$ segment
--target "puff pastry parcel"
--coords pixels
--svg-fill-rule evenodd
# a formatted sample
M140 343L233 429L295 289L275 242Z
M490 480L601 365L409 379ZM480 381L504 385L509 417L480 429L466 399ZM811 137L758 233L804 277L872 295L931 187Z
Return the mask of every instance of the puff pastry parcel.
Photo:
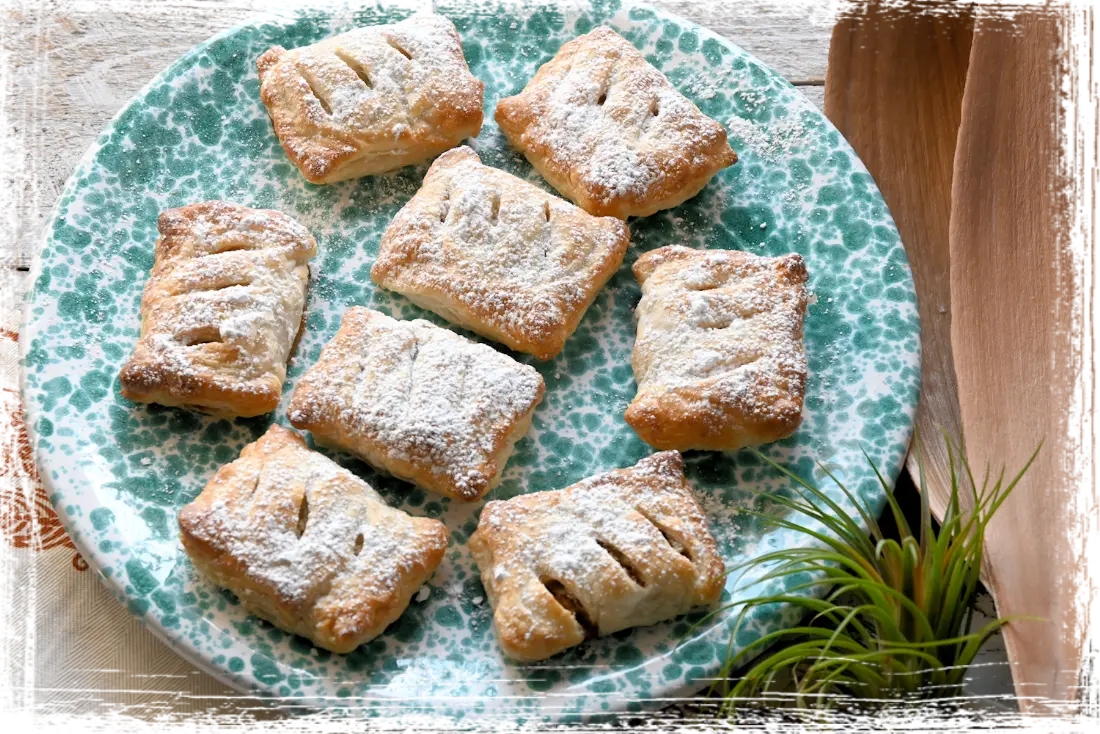
M486 504L469 545L494 611L494 625L503 653L520 661L540 661L591 637L609 634L629 627L651 625L720 600L725 569L702 511L685 480L682 457L676 452L663 452L641 460L636 466L591 477L562 490L529 494Z
M483 83L470 75L455 25L445 18L435 14L418 14L395 24L359 28L290 52L276 45L257 59L261 97L287 155L309 181L320 184L389 171L427 159L469 137L476 137L482 124Z
M506 355L423 320L399 321L361 306L347 309L338 332L322 351L319 361L298 381L288 413L292 425L312 432L316 441L351 452L377 468L445 496L468 501L477 500L499 483L502 471L516 441L527 432L534 409L543 396L544 383L537 370Z
M440 521L412 516L388 506L367 483L307 446L298 435L275 424L259 440L245 447L239 459L221 468L199 496L180 511L179 522L182 544L198 569L237 596L249 612L333 652L346 653L378 635L402 614L414 593L429 579L444 556L450 534Z
M406 204L383 234L379 254L370 274L373 281L454 322L514 349L548 360L559 352L602 287L618 269L630 241L624 222L610 217L596 217L508 173L481 164L477 154L466 146L446 152L433 163L418 193Z
M275 410L279 401L288 359L301 326L309 276L308 261L316 252L316 241L300 223L278 211L258 210L220 201L209 201L163 212L158 221L160 236L156 244L154 266L144 290L141 307L142 331L134 352L120 373L121 395L134 401L184 407L223 416L255 416Z
M770 259L738 251L698 250L673 245L648 252L637 260L633 269L644 293L637 308L638 327L632 362L638 390L624 417L644 441L658 449L736 450L746 446L774 441L791 435L801 422L807 368L803 344L803 324L807 303L807 272L802 257L796 253Z
M697 194L718 171L737 161L721 124L709 118L681 93L630 43L608 27L600 27L563 45L555 57L542 66L520 94L500 100L494 117L508 139L557 190L592 214L620 217L647 215L679 204Z

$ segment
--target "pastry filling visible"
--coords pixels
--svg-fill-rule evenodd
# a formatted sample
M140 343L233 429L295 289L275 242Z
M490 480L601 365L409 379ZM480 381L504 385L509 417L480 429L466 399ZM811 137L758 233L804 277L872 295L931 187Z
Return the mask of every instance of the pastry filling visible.
M299 538L304 534L309 520L309 508L308 493L304 493L299 508L299 513L296 528L296 533ZM360 538L363 536L360 534Z
M553 579L545 579L541 581L562 608L571 613L584 631L586 639L592 639L599 636L599 631L597 626L584 608L580 601L570 593L562 583Z
M620 550L602 539L597 538L596 543L608 553L623 569L637 586L641 587L645 587L646 583L635 566L632 563Z
M651 515L640 508L637 508L639 513L644 517L658 530L670 547L671 547L690 561L694 562L693 555L683 542L674 534L672 530L652 517Z

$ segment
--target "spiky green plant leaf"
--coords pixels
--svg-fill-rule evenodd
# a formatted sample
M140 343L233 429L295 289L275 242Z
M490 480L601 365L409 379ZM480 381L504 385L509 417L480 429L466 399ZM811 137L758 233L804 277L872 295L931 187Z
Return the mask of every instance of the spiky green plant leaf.
M793 689L793 701L798 707L834 706L839 702L909 699L922 700L958 696L968 667L984 643L1011 619L999 618L971 633L974 595L979 582L985 531L993 515L1034 461L1038 448L1015 477L1006 484L1003 471L992 481L987 473L979 485L964 454L945 436L950 461L951 493L944 519L937 530L932 520L917 441L921 501L919 535L914 534L888 482L872 465L887 497L887 507L898 530L898 537L886 537L877 521L839 479L822 466L854 511L854 515L823 491L756 451L758 457L793 481L794 496L771 495L769 499L787 513L750 512L766 524L802 532L817 542L811 547L784 549L763 554L734 569L755 570L753 584L787 581L784 593L759 595L741 602L732 637L752 610L766 606L790 605L804 612L804 624L768 634L727 658L717 691L726 698L722 711L729 716L740 701L773 699ZM959 493L972 492L974 509L964 512ZM731 677L738 667L760 654L738 678Z

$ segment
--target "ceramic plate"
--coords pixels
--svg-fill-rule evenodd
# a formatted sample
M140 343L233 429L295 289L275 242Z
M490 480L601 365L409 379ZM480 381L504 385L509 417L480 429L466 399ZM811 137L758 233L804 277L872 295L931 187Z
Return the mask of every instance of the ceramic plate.
M377 6L361 10L316 10L261 18L195 47L149 84L102 132L64 190L39 258L23 330L24 398L45 482L73 541L121 601L175 650L239 689L314 703L461 717L486 712L564 718L608 710L638 709L653 699L697 692L722 664L732 630L729 613L696 628L699 614L593 641L538 665L517 666L502 659L492 634L490 608L465 545L483 506L453 503L376 473L343 455L335 456L403 510L444 520L454 535L446 559L420 599L380 637L347 656L329 654L246 615L236 599L198 578L177 540L176 511L199 493L212 474L275 421L285 424L289 395L351 305L365 305L402 318L433 317L394 294L375 289L368 277L382 231L419 185L428 165L329 186L310 186L286 160L260 102L254 61L269 45L303 46L352 27L397 21L411 11ZM740 159L685 205L631 223L632 244L625 262L556 360L535 364L546 380L546 396L493 498L560 488L605 469L629 466L650 452L621 418L635 391L630 360L639 290L629 267L640 253L668 244L737 249L770 256L799 251L807 260L813 296L804 332L810 370L804 424L794 437L764 449L769 456L820 483L828 483L816 461L831 468L877 512L885 501L861 449L891 477L898 475L910 436L919 383L919 324L910 270L887 207L859 159L817 109L774 71L712 32L646 7L605 2L583 7L439 2L435 8L458 25L470 70L486 83L484 128L474 144L484 161L539 183L527 161L509 149L491 118L497 99L517 92L562 43L603 23L620 31L708 115L724 123ZM120 396L117 376L139 333L139 299L152 262L159 211L214 197L287 212L309 226L319 244L304 336L291 366L281 408L272 416L230 422L179 410L133 404ZM780 476L750 454L689 453L688 471L729 568L769 548L804 544L805 538L764 528L740 512L754 501L749 490L784 491ZM734 651L788 620L777 612L753 616L732 641ZM731 573L724 599L744 598L746 579Z

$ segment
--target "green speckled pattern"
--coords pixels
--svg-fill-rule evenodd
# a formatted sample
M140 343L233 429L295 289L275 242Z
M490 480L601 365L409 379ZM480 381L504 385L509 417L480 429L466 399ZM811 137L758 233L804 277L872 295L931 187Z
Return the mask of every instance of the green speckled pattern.
M307 224L319 242L305 331L274 420L281 422L296 379L315 361L349 305L366 305L399 317L439 319L372 285L368 276L382 230L418 186L428 164L333 186L311 186L287 163L260 102L254 60L273 43L295 48L355 26L397 21L408 12L375 8L333 14L317 11L236 28L194 49L152 82L103 132L64 190L39 260L23 329L24 399L50 495L79 549L101 571L116 596L176 650L241 689L388 714L397 709L459 718L485 712L565 718L611 710L638 710L651 698L690 693L706 685L725 656L732 623L728 612L695 627L699 614L585 644L540 665L516 666L502 660L492 634L490 609L465 545L483 505L450 502L374 472L343 455L335 455L402 509L447 521L453 542L425 601L416 601L382 636L347 656L331 655L244 614L236 599L198 578L176 538L175 511L198 494L214 472L264 431L272 416L229 422L178 410L132 404L119 395L118 372L138 336L140 294L152 263L158 212L213 197L284 211ZM600 471L631 465L650 452L621 418L636 389L629 361L639 289L629 269L638 254L667 244L740 249L768 256L797 251L806 257L814 296L804 330L810 370L804 425L793 438L765 448L768 455L819 482L827 482L815 459L842 477L877 512L885 501L861 449L892 478L900 470L912 428L919 383L919 324L910 269L889 212L868 173L836 130L788 83L739 48L703 29L644 7L602 1L584 9L441 1L436 9L457 23L472 72L486 82L486 123L475 145L484 162L539 182L524 158L510 150L491 118L497 99L517 92L563 42L604 22L619 30L707 114L725 123L741 160L683 206L631 223L632 244L624 263L557 359L535 364L546 380L547 395L491 499L559 488ZM763 462L742 454L689 453L688 471L729 568L762 550L807 542L804 537L762 528L739 511L759 501L749 490L789 490ZM736 635L735 650L789 619L761 611ZM747 594L738 571L728 578L727 603Z

